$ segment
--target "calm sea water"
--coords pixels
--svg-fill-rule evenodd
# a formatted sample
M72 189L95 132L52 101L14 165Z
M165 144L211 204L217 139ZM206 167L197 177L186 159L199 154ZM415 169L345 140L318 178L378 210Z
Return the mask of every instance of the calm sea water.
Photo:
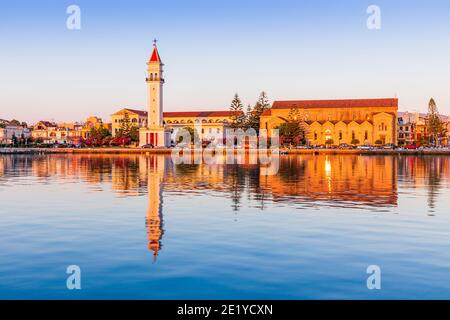
M426 156L354 156L350 155L310 156L281 156L278 175L266 175L259 165L174 165L169 156L113 155L50 155L38 156L0 156L0 298L76 299L80 298L211 299L219 298L248 299L349 299L450 298L450 157ZM66 269L70 264L81 267L81 290L68 290ZM381 290L367 290L368 265L378 265L381 269Z

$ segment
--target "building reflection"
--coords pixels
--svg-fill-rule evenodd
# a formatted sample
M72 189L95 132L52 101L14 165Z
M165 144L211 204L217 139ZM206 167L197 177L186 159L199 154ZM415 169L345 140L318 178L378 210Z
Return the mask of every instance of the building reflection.
M142 157L139 158L139 171L141 176L147 176L147 184L148 200L145 226L147 230L148 243L148 247L153 253L154 260L155 262L159 252L162 249L161 240L164 233L163 224L163 212L162 208L163 204L163 182L166 170L166 162L171 159L163 156L165 155L154 155L156 156Z
M440 191L444 188L448 188L450 183L450 156L361 156L339 155L304 155L280 157L279 170L276 175L267 175L264 167L254 163L254 159L246 156L241 164L226 164L226 159L219 159L216 164L186 164L174 165L170 156L158 155L57 155L34 156L28 155L6 156L0 157L0 189L11 180L27 177L39 183L48 183L62 179L72 182L81 181L92 192L112 191L117 197L132 197L143 196L147 197L145 224L149 249L155 260L162 248L162 239L164 235L164 221L163 198L173 196L185 196L196 194L229 199L230 210L236 213L249 206L265 210L272 205L292 206L292 208L329 207L362 208L372 210L385 210L398 205L398 188L426 189L428 213L433 214Z

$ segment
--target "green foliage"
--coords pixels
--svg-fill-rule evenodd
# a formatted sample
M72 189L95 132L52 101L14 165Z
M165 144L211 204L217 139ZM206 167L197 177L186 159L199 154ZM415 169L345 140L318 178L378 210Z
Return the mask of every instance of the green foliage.
M253 128L259 135L260 123L260 118L264 111L270 108L270 105L267 96L267 94L263 91L260 95L253 109L251 109L250 104L247 111L246 121L247 123L246 128Z
M10 121L10 125L15 126L21 126L21 122L15 119L14 119Z
M111 134L108 129L107 129L102 125L98 128L92 128L90 132L90 137L96 139L103 139L107 137L111 136Z
M195 129L191 127L184 127L183 129L189 132L191 139L190 143L194 143L194 141L198 141L199 139L199 135L196 129ZM181 142L183 138L180 131L178 131L176 135L175 140L178 144L179 143ZM186 142L185 140L184 142Z
M245 126L246 119L244 118L246 117L243 111L243 106L241 101L237 93L236 93L231 103L230 107L230 111L235 113L231 116L231 128L236 129L243 129Z
M334 140L333 139L330 139L326 140L325 144L328 145L333 145L334 144Z
M128 112L126 112L124 113L124 117L122 120L121 125L118 136L125 137L130 137L131 135L132 125Z
M440 119L437 107L435 100L432 97L429 102L428 111L427 123L430 141L430 142L436 144L436 146L439 142L439 139L442 135L445 130L442 122Z
M375 145L382 145L383 143L383 141L379 139L375 141Z
M352 139L351 143L352 145L356 145L360 144L360 141L357 139Z
M130 137L132 142L138 142L139 140L139 128L136 126L132 126L130 131L129 136Z
M297 145L305 139L305 130L303 125L298 121L294 121L292 122L288 122L284 123L277 127L278 130L279 128L280 143L283 144L292 144Z

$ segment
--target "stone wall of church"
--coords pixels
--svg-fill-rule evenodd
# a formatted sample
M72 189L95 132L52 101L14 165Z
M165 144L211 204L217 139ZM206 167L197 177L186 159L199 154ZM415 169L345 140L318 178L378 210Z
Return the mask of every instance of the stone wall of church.
M358 144L374 144L380 140L384 145L390 143L397 144L397 107L355 108L334 108L312 109L297 109L294 113L292 109L270 109L269 114L263 115L260 122L261 128L269 131L278 127L283 123L293 120L292 117L296 117L297 120L302 121L307 133L307 139L310 145L322 145L326 144L327 140L332 140L332 145L349 144L358 140Z

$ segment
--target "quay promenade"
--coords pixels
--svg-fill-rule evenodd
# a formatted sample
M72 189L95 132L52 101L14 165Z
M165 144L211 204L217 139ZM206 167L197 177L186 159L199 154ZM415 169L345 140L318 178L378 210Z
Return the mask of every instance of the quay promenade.
M9 154L170 154L176 149L170 148L157 148L153 149L145 148L0 148L0 154L4 155ZM352 149L280 149L281 154L344 154L381 155L450 155L450 149L420 149L412 150L396 149L394 150L384 149L364 150ZM259 149L234 149L234 153L257 153ZM205 150L192 149L193 152L204 152ZM224 149L219 149L215 152L228 152Z

